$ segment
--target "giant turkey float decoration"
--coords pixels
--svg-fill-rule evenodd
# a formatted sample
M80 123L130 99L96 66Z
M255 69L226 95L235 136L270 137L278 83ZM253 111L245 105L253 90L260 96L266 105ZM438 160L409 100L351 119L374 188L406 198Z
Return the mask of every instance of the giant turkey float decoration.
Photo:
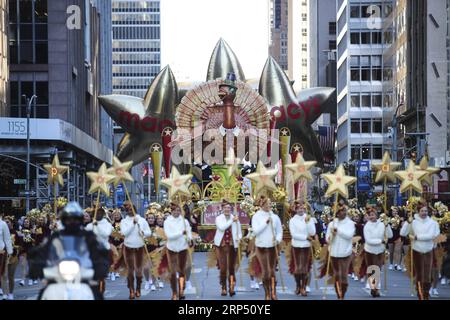
M117 148L117 158L122 162L131 161L136 165L151 157L155 177L159 178L161 163L165 169L166 178L170 177L172 167L177 166L182 174L192 173L198 182L190 185L193 200L204 214L208 207L227 195L230 201L241 202L249 193L236 169L229 180L227 162L232 152L243 165L242 174L254 172L257 164L268 163L281 169L281 185L270 192L276 202L284 202L289 200L285 191L287 185L293 185L290 171L285 168L301 149L305 161L315 161L319 166L323 164L322 152L311 124L324 112L331 110L336 100L334 88L320 88L304 89L296 94L286 74L272 57L268 58L263 68L258 87L254 85L255 81L246 79L242 68L234 52L224 40L220 39L215 47L211 57L205 81L179 84L169 66L164 67L152 82L144 98L120 95L99 96L99 101L113 120L123 128L125 133ZM154 145L160 146L162 150L154 157ZM181 157L178 149L182 149L182 166L174 160ZM219 139L209 137L212 130ZM205 154L214 155L206 160ZM250 178L247 186L253 183Z

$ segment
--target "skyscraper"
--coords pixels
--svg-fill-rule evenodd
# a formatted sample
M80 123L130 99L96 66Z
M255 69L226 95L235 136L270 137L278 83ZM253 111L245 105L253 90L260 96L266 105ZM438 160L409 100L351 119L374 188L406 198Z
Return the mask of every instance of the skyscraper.
M98 95L111 93L111 50L107 48L111 41L110 1L104 0L87 1L81 0L60 0L56 1L40 0L9 0L10 99L10 105L6 112L6 117L0 118L0 157L10 160L8 175L2 182L0 189L4 206L18 205L18 210L23 210L23 198L19 197L24 186L14 183L14 179L26 179L25 166L27 123L27 103L25 98L37 97L31 104L30 124L31 146L31 168L30 185L33 192L31 208L48 201L53 193L47 184L47 174L42 168L42 164L50 162L56 151L62 163L70 166L69 174L65 176L65 186L60 188L59 195L64 196L71 200L77 200L86 206L88 184L85 172L97 169L101 162L112 163L112 149L111 121L102 110L97 99Z
M160 70L160 0L112 0L113 59L113 93L135 96L143 98L152 79L157 75Z
M8 93L8 79L9 75L8 54L8 42L7 38L8 22L7 8L8 2L7 0L0 0L0 116L5 116L7 111Z
M383 115L382 57L383 51L383 38L382 25L391 7L391 1L379 1L375 3L367 1L351 1L336 0L337 14L337 108L337 162L341 163L347 161L361 159L381 159L383 154L383 145L386 135L383 131L382 121Z

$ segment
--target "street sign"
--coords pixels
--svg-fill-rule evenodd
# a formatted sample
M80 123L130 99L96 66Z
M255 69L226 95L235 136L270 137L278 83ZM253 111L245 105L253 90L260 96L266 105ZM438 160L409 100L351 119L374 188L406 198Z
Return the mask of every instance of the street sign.
M14 184L17 185L25 185L26 183L26 179L14 179Z
M32 196L36 196L36 192L34 191L28 191L30 192L24 191L19 191L19 196L22 197L26 197L27 195Z

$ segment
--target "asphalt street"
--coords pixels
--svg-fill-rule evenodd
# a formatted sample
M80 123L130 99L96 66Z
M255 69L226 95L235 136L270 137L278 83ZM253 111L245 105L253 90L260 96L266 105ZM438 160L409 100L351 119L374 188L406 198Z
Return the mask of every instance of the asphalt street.
M243 260L243 270L237 272L237 293L233 298L220 296L219 273L216 268L212 269L207 269L207 253L195 253L193 257L194 263L193 274L190 279L194 289L186 292L186 300L264 300L264 291L261 285L260 290L250 289L250 279L245 270L247 266L247 260ZM336 300L336 295L332 286L325 288L323 279L311 282L311 291L307 297L295 296L295 282L293 276L287 273L287 267L283 254L281 258L282 272L282 281L277 271L278 287L278 299L283 300ZM416 296L411 296L409 279L404 272L388 270L387 281L387 291L383 289L384 275L383 271L381 276L382 286L381 297L376 299L401 300L417 300ZM128 300L128 291L125 278L121 277L114 281L106 280L105 300ZM19 286L20 278L16 277L15 300L36 300L42 284ZM365 283L351 279L346 299L351 300L360 300L375 299L370 296L370 290L365 289ZM172 296L169 284L165 283L163 288L155 291L143 290L140 300L168 300ZM443 285L439 283L438 288L439 296L432 296L431 300L450 300L450 285Z

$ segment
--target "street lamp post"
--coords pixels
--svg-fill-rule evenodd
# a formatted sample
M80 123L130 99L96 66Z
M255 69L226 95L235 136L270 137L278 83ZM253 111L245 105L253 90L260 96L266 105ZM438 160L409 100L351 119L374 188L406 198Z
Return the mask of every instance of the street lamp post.
M403 102L401 102L397 107L393 115L392 124L393 132L392 137L393 141L392 152L392 157L393 161L397 161L398 156L397 147L397 129L398 123L397 114L401 106L405 106ZM397 188L395 188L394 199L394 204L397 205L397 199L398 193Z
M26 105L27 121L27 151L26 172L26 212L27 214L30 210L30 122L31 110L31 106L33 102L38 97L34 94L31 98L27 98L26 94L21 96L26 100L27 107Z

